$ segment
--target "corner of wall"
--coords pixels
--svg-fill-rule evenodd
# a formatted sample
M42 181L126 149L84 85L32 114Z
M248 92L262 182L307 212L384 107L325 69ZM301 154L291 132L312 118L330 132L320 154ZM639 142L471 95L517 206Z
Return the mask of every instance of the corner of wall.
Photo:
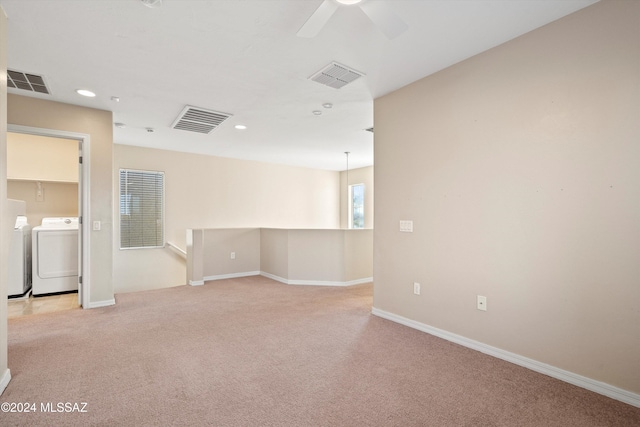
M7 271L9 243L8 238L8 231L5 232L5 225L13 227L8 218L7 204L6 157L7 103L7 82L6 69L7 47L7 24L5 12L0 5L0 154L0 208L0 372L2 376L0 380L0 395L9 382L11 377L8 367L8 333L7 322L8 310L7 306L8 278Z

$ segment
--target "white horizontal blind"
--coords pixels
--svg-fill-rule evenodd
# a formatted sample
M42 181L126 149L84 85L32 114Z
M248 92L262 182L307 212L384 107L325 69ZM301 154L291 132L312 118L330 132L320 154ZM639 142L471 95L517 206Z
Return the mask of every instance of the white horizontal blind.
M130 170L120 168L120 249L160 247L164 246L164 172Z

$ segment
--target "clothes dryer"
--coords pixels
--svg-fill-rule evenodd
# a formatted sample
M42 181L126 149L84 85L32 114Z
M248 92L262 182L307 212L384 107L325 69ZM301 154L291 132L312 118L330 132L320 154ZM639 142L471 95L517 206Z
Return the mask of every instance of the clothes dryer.
M38 295L74 291L78 291L78 217L68 217L66 218L43 218L41 225L33 228L32 233L32 292L34 296Z

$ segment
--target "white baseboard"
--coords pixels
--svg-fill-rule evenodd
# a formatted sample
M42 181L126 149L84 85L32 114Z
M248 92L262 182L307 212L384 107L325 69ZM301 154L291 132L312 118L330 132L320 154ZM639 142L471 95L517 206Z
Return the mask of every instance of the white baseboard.
M260 275L260 271L252 271L250 272L245 272L235 273L220 275L211 276L207 276L203 278L205 282L207 281L211 281L228 279L245 277L254 276Z
M268 273L264 272L260 272L260 275L277 281L286 284L291 285L314 286L326 286L343 287L356 285L358 284L369 283L373 281L373 277L366 278L360 279L344 282L328 281L308 280L291 280L287 279Z
M2 394L8 385L11 379L10 369L6 369L6 371L5 371L0 379L0 395L2 395Z
M444 339L466 347L529 369L577 386L614 399L636 407L640 407L640 395L590 378L586 377L513 353L443 330L373 307L372 314Z
M373 281L373 277L368 277L366 278L358 279L346 282L343 282L346 284L343 286L351 286L368 283L372 283Z
M261 276L286 284L290 284L288 282L288 280L276 275L262 271L260 273Z
M201 280L197 281L189 280L189 285L194 286L199 286L204 285L204 280Z
M89 306L87 307L82 307L85 308L90 309L104 307L114 305L116 304L115 298L112 298L112 299L100 301L93 302L89 302Z

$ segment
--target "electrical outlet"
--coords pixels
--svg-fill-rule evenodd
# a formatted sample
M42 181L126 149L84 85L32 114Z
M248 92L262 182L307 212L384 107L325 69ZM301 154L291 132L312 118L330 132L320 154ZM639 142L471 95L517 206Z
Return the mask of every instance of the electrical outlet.
M411 220L400 220L400 231L403 232L407 232L412 233L413 231L413 221Z
M37 182L36 195L36 202L44 202L44 188L41 182Z
M413 286L414 286L413 290L415 295L420 295L421 287L420 283L414 282Z
M235 252L231 252L230 254L230 258L232 259L236 259L236 254Z
M487 311L487 300L486 296L477 295L477 309L483 311Z

